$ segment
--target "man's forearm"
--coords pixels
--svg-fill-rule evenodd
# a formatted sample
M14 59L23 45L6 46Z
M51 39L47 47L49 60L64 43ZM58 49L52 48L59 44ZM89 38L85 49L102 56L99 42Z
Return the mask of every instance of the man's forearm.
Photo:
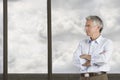
M81 55L80 54L80 58L88 60L91 60L91 55L85 54Z

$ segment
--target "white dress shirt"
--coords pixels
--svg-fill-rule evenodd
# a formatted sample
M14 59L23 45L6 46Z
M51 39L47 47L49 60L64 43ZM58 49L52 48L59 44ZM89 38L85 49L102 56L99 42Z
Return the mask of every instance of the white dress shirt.
M76 50L73 55L73 61L74 65L78 67L80 69L80 73L93 72L97 72L104 71L106 72L110 70L110 59L113 49L112 41L101 36L99 36L96 40L92 41L90 40L92 39L87 39L80 41L80 42L77 49ZM82 66L82 64L83 64L87 61L84 59L80 58L80 54L81 55L83 54L90 54L91 56L91 66L87 67L86 66Z

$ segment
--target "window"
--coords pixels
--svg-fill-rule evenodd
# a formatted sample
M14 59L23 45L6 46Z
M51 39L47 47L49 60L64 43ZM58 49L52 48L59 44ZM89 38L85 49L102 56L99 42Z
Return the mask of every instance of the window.
M105 26L106 26L103 32L103 34L107 37L112 39L115 45L115 52L112 58L113 58L112 63L112 68L113 68L111 72L118 73L120 72L119 69L119 51L120 53L119 44L119 12L119 6L117 1L114 2L113 0L104 2L95 0L91 1L75 0L68 0L68 2L67 3L62 0L52 0L52 34L52 45L52 50L53 54L52 56L53 62L46 61L51 58L51 54L47 54L51 48L51 46L49 50L47 47L47 44L51 44L51 42L46 43L48 42L46 41L50 39L47 36L47 19L48 21L47 14L47 1L51 1L51 0L34 0L36 1L30 0L8 0L8 31L8 56L7 54L8 60L8 74L18 73L17 77L22 77L18 75L23 74L25 78L26 75L31 73L35 75L38 73L36 77L40 74L43 78L44 73L49 75L45 77L51 80L51 76L52 74L61 73L64 75L63 73L79 73L79 71L73 66L72 61L72 56L78 44L81 39L85 38L84 25L84 18L88 15L93 15L105 16L101 18L107 22L105 22ZM0 0L0 31L0 72L1 75L3 72L3 67L2 69L3 61L3 24L2 26L3 20L3 5L2 0ZM53 69L51 66L52 63ZM50 71L53 70L52 72Z
M47 73L47 15L46 6L47 8L46 0L10 0L8 2L8 73Z
M79 40L81 40L83 36L84 37L85 37L84 33L83 24L84 26L83 17L84 19L83 13L79 10L80 8L80 0L73 0L75 1L69 0L66 2L63 0L52 0L52 25L53 23L52 28L52 32L53 42L52 40L53 46L53 63L52 61L53 69L53 73L76 73L78 72L79 74L79 70L73 65L72 61L72 57L76 47L78 44ZM81 16L78 14L82 13Z
M119 13L120 15L120 6L118 5L119 1L118 0L114 1L114 0L109 1L105 1L89 0L68 0L67 2L64 0L52 0L52 35L53 41L52 39L53 47L53 63L52 61L53 69L53 73L79 73L79 70L74 67L72 63L72 56L79 43L79 41L86 37L86 35L84 29L85 17L89 15L96 15L100 16L103 20L104 24L104 28L102 33L103 35L104 36L112 40L114 45L114 50L112 56L111 66L112 68L110 72L111 73L119 73L120 71L119 66L120 68L119 56L120 48L119 34L120 26L119 22L120 18Z

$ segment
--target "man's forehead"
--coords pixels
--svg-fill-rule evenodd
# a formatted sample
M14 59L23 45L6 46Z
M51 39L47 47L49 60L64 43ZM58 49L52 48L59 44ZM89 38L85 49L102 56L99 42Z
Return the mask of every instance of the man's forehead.
M91 20L87 20L86 23L86 25L92 25L93 23L93 21Z
M91 20L87 20L86 23L93 23L93 21Z

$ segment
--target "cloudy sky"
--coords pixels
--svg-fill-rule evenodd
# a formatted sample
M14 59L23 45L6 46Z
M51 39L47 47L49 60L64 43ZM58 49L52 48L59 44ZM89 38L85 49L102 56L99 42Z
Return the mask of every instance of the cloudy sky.
M119 43L120 38L119 35L120 25L119 20L120 22L120 15L119 17L120 9L119 0L98 0L100 1L94 0L69 0L66 2L63 0L52 0L52 12L53 24L52 22L53 28L53 54L57 55L58 56L57 60L55 55L52 60L56 62L53 62L53 72L57 73L61 72L75 72L76 74L77 70L71 64L72 53L74 52L80 40L84 39L85 37L84 27L85 23L85 17L89 15L97 15L101 17L103 19L104 23L104 29L102 33L103 35L104 36L113 40L114 46L114 50L113 52L111 64L112 68L110 72L111 73L119 73L120 71L119 69L120 65L117 64L120 64L119 59L120 58L119 54L120 50L119 47L120 41ZM58 28L61 27L60 29ZM60 56L62 57L59 57Z
M72 56L80 40L81 40L87 37L86 36L84 30L85 21L85 17L89 15L97 15L101 17L103 19L104 23L104 29L102 34L106 37L111 39L112 41L113 39L114 47L114 52L113 52L111 64L112 68L110 72L111 73L120 73L120 61L119 63L120 54L119 56L120 51L119 46L120 48L120 39L119 35L120 25L119 20L120 22L120 4L119 6L120 1L118 0L67 0L67 2L64 0L52 0L52 24L53 54L53 73L79 73L78 69L72 64ZM9 60L8 69L9 73L47 73L47 27L46 0L9 0L8 11L8 54L9 52L8 59ZM0 31L2 31L2 8L0 7ZM0 55L2 55L2 41L1 42L0 47L1 53ZM0 39L2 40L2 32L0 34ZM2 2L0 2L0 6L2 5ZM2 61L2 57L1 59L1 63Z

